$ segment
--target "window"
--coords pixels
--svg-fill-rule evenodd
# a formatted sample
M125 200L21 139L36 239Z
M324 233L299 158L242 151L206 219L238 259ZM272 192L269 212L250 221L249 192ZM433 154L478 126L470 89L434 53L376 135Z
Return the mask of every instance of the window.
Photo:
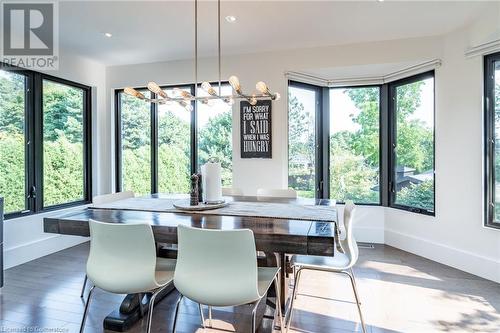
M43 203L45 207L85 200L84 135L84 130L85 90L83 89L45 79L43 79L43 157Z
M116 96L117 131L116 135L117 151L116 160L117 164L116 183L117 191L132 190L138 194L155 193L188 193L190 188L190 175L199 170L199 165L206 162L209 157L216 157L222 163L222 179L224 187L232 185L232 107L217 100L210 101L208 104L199 102L194 111L190 112L177 103L153 104L129 96L118 89ZM194 85L174 86L194 95ZM231 95L231 89L229 84L222 83L222 95ZM178 92L172 87L161 87L170 96L178 96ZM138 89L148 98L150 93L146 90ZM206 93L199 88L198 95L203 97Z
M204 164L212 157L217 159L221 163L222 181L224 187L232 187L232 106L220 100L210 100L207 102L198 102L197 108L198 158L198 165ZM221 85L221 91L220 95L231 95L232 89L228 83ZM198 87L198 96L204 96L209 95L202 89ZM218 92L218 85L214 85L214 89Z
M289 89L288 134L288 164L289 168L288 179L288 183L289 187L297 191L300 197L315 198L316 180L316 115L319 109L320 90L318 87L292 82L291 81Z
M3 65L0 70L0 175L0 196L5 197L5 212L7 218L90 202L91 195L90 100L90 87L44 74Z
M329 151L329 181L330 185L329 194L331 198L341 202L352 200L358 203L380 204L379 187L379 160L380 106L379 99L380 91L379 87L360 87L358 88L335 88L330 90L329 124L330 128Z
M434 216L434 196L434 72L432 71L382 85L329 88L291 81L289 87L288 136L289 140L288 173L289 186L298 191L300 197L330 198L342 202L352 200L358 204L368 204L388 206Z
M485 193L485 224L491 227L500 228L500 190L500 179L496 179L500 172L500 147L497 143L500 138L500 53L485 56L484 63L485 69L484 73L485 77L485 118Z
M28 203L26 199L27 188L26 167L26 159L27 155L26 146L27 130L26 126L27 98L27 77L21 74L0 70L0 171L1 175L0 180L0 196L5 197L5 214L25 211L28 207Z
M391 83L389 88L390 100L390 107L392 119L391 148L390 200L391 206L410 210L415 212L433 214L434 210L434 73L431 72Z
M158 191L162 193L188 193L190 189L191 161L191 135L192 113L177 103L172 103L168 105L158 105ZM172 88L164 89L169 96L175 95ZM191 86L181 88L191 94Z
M118 97L120 105L120 130L121 173L122 177L121 182L123 190L131 190L140 195L152 192L151 191L151 104L137 98L128 95L124 93L120 93ZM150 98L150 92L142 90L140 91L146 98Z

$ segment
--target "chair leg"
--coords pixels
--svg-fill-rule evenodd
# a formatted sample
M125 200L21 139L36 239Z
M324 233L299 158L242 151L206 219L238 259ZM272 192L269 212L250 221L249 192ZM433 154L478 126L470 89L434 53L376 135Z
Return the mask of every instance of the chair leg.
M87 297L87 299L85 305L83 316L80 328L80 333L83 333L87 316L91 299L91 297L95 288L95 286L92 286Z
M350 272L344 271L343 273L349 276L353 290L357 305L361 323L362 327L363 333L367 333L366 329L363 316L362 314L361 305L359 298L358 292L357 291L356 284L354 276Z
M149 305L147 317L147 333L150 333L151 329L152 322L153 310L155 302L156 296L165 288L162 288L158 290L154 291L149 301Z
M274 282L276 293L276 305L280 322L280 331L284 332L286 329L284 325L283 317L282 313L280 297L278 279L277 275L274 280Z
M82 288L80 297L82 298L84 297L84 293L86 286L88 278L86 274L85 275L85 276Z
M260 301L261 300L257 301L253 304L252 315L252 328L251 332L254 333L256 333L257 329L256 324L256 313L257 307Z
M205 328L205 322L203 310L202 305L203 304L199 303L199 310L201 321L202 326L205 330L206 326Z
M291 322L293 310L294 302L296 298L298 289L298 285L302 269L299 268L296 272L294 279L295 281L293 289L292 296L290 302L290 303L288 311L287 309L288 315L285 316L285 325L289 330Z
M209 322L209 327L211 328L213 327L212 322L212 306L208 306Z
M172 332L175 333L176 331L176 327L177 323L178 315L180 304L183 298L183 295L181 294L176 303L176 305L174 315L173 328Z

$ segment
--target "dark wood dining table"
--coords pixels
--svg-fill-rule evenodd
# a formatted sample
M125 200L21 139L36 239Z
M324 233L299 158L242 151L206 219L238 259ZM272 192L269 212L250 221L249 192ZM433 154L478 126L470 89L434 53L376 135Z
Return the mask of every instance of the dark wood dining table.
M44 218L44 232L51 233L88 237L90 233L88 221L92 219L105 222L116 223L133 223L139 221L147 221L151 224L156 243L177 244L177 226L181 224L199 228L228 230L245 228L253 230L257 250L266 253L267 263L281 266L280 283L280 292L281 304L285 307L288 296L288 286L287 277L289 270L286 254L305 254L310 255L333 256L335 248L338 230L336 221L329 222L300 219L236 216L207 215L187 212L177 213L143 211L120 209L94 209L90 207L86 207L68 212L54 215ZM126 331L143 315L144 309L139 310L138 301L134 295L128 295L124 300L119 310L115 311L106 318L104 324L105 328L117 331ZM333 210L336 202L325 199L283 198L267 198L247 196L225 197L226 201L236 201L282 203L303 205L331 206ZM152 194L150 198L168 198L172 195L160 194Z

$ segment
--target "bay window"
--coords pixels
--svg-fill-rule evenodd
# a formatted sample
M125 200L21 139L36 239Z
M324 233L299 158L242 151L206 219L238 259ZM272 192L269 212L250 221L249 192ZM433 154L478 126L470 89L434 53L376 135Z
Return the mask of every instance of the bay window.
M288 157L288 186L298 191L299 196L334 199L341 203L351 199L359 204L383 205L418 213L434 215L434 71L379 85L338 87L331 88L289 81L288 138L289 142Z

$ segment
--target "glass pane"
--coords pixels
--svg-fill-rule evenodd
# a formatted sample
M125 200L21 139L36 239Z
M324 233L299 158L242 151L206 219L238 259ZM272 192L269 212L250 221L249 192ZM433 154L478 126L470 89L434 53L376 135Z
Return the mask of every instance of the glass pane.
M434 84L434 78L424 80L396 87L396 115L397 119L395 157L395 182L396 198L395 203L400 205L424 209L430 211L434 211Z
M151 193L151 109L150 103L126 94L120 93L121 121L121 145L122 159L121 163L122 181L122 190L132 190L138 195L143 195ZM149 91L140 91L148 98L150 97Z
M0 196L4 197L5 213L18 212L26 209L26 204L25 199L26 195L25 168L25 108L26 102L25 98L26 82L25 76L10 72L0 70L0 175Z
M191 150L190 141L191 112L177 103L158 105L158 191L164 193L188 193L190 186L190 168L191 170L190 155ZM169 96L175 95L172 89L164 89ZM190 93L190 88L188 87L183 89Z
M330 150L329 154L330 166L330 198L335 199L339 202L344 202L349 199L359 203L372 203L376 204L380 203L379 186L379 121L380 117L379 96L379 87L369 87L367 88L336 88L330 90Z
M494 74L495 80L494 96L495 116L495 141L496 143L500 142L500 60L495 63L495 70ZM495 144L495 167L494 171L495 187L494 191L495 195L495 221L500 221L500 177L497 176L500 175L500 145Z
M221 162L222 168L222 182L224 187L232 187L232 106L220 100L211 100L207 103L198 102L197 111L198 139L198 162L199 166L205 163L211 157L215 157ZM221 95L231 95L232 89L229 84L223 84L221 88ZM208 96L207 92L198 87L198 96ZM214 84L213 87L218 92L218 85Z
M315 124L316 102L317 96L314 90L305 89L291 86L289 89L288 134L289 146L288 162L289 166L288 177L288 186L297 191L300 197L315 198Z
M43 198L44 206L49 206L82 200L84 199L84 169L83 126L84 98L84 90L47 80L43 80L43 191Z

